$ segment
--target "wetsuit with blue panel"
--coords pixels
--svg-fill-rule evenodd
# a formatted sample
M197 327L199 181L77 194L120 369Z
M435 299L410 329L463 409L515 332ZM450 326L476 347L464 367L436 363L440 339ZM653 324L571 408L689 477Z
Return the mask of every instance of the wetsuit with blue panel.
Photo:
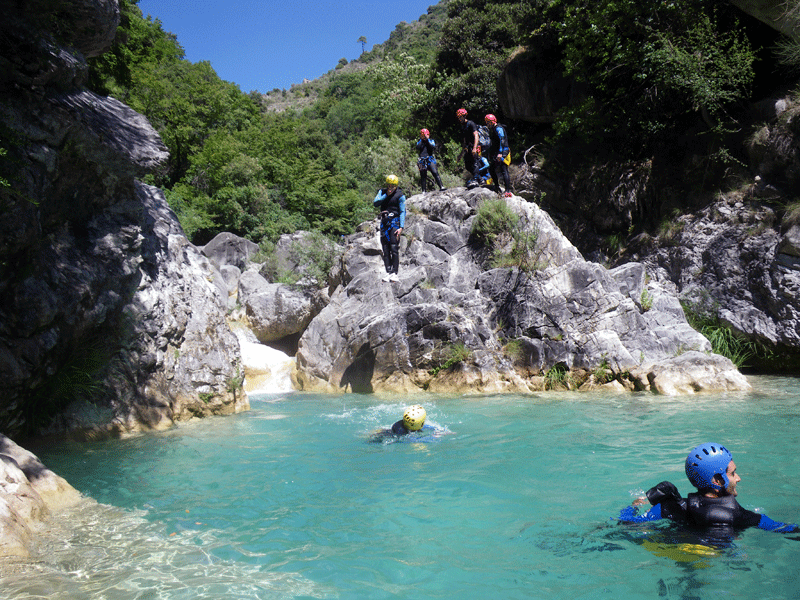
M629 523L640 523L668 519L686 526L699 533L705 542L717 545L724 545L730 543L738 531L752 527L782 533L796 533L800 531L797 525L774 521L767 516L743 508L736 499L734 494L726 493L731 482L727 471L729 464L733 469L730 473L733 478L733 489L738 480L730 452L719 444L707 443L693 449L687 458L686 465L687 478L700 490L683 498L675 485L668 481L664 481L647 491L646 495L651 505L650 509L641 515L639 506L628 506L620 512L619 520Z
M686 498L682 498L674 484L665 480L645 493L652 507L641 515L637 506L629 506L622 510L619 516L620 521L631 523L640 523L668 519L691 528L701 534L706 542L717 544L725 544L730 543L738 531L752 527L782 533L799 533L800 529L797 525L774 521L766 515L757 513L743 508L733 496L709 497L698 492L689 494Z
M383 188L379 190L373 202L375 206L379 208L381 220L380 225L380 238L383 251L383 257L386 273L399 273L399 237L396 230L404 228L406 215L405 203L406 199L403 191L398 187L392 193L388 193L388 188Z
M444 189L437 167L437 162L434 155L436 144L434 140L426 136L419 138L416 144L416 148L418 155L418 168L420 175L420 181L421 189L424 194L427 190L427 173L430 172L433 176L436 183L440 190ZM422 132L428 132L423 129Z
M505 127L497 123L495 115L487 115L486 119L490 129L491 144L488 153L488 157L490 168L490 173L494 183L494 189L499 192L499 177L502 177L505 190L506 193L510 192L510 179L508 167L505 161L510 152Z

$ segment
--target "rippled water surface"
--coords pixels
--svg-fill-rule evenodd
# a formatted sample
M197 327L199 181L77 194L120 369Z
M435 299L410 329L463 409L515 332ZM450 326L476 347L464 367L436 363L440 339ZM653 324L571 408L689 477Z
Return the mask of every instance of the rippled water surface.
M236 416L193 421L168 431L122 440L33 449L46 464L100 504L88 502L54 520L36 563L4 563L0 583L0 598L182 598L458 598L797 598L800 593L800 541L757 530L744 531L733 547L709 557L670 546L667 524L639 528L617 525L612 518L639 493L662 480L671 479L684 494L691 491L683 473L683 460L692 445L714 439L732 449L741 477L739 501L782 521L800 521L800 384L789 378L758 378L754 393L672 399L649 395L550 394L533 397L510 396L381 398L376 396L264 395L251 397L252 411ZM401 417L405 404L423 402L430 420L448 434L407 443L368 443L369 434Z

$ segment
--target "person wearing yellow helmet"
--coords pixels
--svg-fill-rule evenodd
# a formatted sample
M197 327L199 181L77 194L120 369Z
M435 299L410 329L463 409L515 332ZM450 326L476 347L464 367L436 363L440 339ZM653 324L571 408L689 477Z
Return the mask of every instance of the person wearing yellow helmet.
M405 204L406 200L404 193L399 187L399 178L393 174L386 176L386 186L378 191L373 203L380 211L380 237L386 274L382 281L398 281L399 265L399 242L405 224L406 212Z
M426 422L427 416L425 408L418 404L406 407L403 417L390 427L377 430L370 437L370 442L383 443L398 441L418 442L422 443L435 441L444 435L451 433L445 428Z
M405 435L409 433L421 430L423 428L427 415L425 409L420 405L414 405L406 408L402 419L393 424L391 430L394 435Z

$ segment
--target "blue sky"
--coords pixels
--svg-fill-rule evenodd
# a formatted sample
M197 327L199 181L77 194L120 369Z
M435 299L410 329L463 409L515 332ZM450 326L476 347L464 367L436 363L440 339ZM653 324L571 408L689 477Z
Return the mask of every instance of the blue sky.
M402 21L413 22L439 0L406 0L399 2L383 0L287 0L282 2L273 0L141 0L138 4L144 15L160 19L164 30L175 34L189 61L196 62L208 60L221 79L235 83L246 93L254 90L268 92L275 88L288 88L294 83L301 83L303 78L314 79L334 68L342 57L352 61L360 55L362 47L357 41L362 35L367 38L366 50L387 40L392 30Z

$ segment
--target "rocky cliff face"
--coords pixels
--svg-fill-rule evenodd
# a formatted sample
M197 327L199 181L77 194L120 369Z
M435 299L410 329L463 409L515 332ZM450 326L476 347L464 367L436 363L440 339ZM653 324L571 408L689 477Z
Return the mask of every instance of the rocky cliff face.
M800 187L800 105L791 98L780 96L754 105L754 132L743 144L742 153L748 162L730 170L732 176L723 182L727 191L680 193L680 185L693 176L691 153L681 157L672 169L651 160L628 164L606 164L575 175L570 181L551 177L531 157L519 172L515 187L523 197L538 201L564 225L564 231L588 257L612 266L633 260L647 265L648 276L664 284L673 286L680 298L704 317L728 327L737 336L762 346L748 363L756 368L781 372L795 372L800 364L799 309L798 217L797 192Z
M0 176L10 184L0 189L0 372L6 387L0 410L0 430L13 435L48 428L80 429L90 435L164 426L192 415L233 412L246 406L246 399L239 390L239 345L224 320L226 300L213 280L221 276L187 240L160 192L135 180L167 158L166 149L146 119L112 97L100 97L83 88L87 71L85 57L101 53L113 38L120 14L116 0L73 0L69 2L16 2L4 7L0 53L0 149ZM49 419L60 413L58 423Z
M669 150L669 155L623 164L610 161L590 166L569 176L553 175L542 167L533 149L524 155L523 167L518 171L513 185L521 196L538 203L552 215L585 256L611 266L634 260L646 264L649 277L675 289L681 299L705 317L730 329L734 335L762 346L748 363L762 369L795 373L800 363L798 276L798 227L797 191L800 187L800 104L782 89L766 90L770 94L741 113L741 130L726 141L739 159L722 166L706 159L713 149L704 149L698 132L686 131ZM536 122L571 102L574 88L547 72L547 48L529 48L512 56L497 88L507 115ZM733 5L747 13L741 17L763 34L769 27L797 39L797 17L783 3L757 0L730 0Z
M614 387L683 394L712 389L748 389L747 382L727 359L708 354L710 343L688 325L676 296L657 284L646 282L644 265L632 263L611 271L586 261L539 206L516 197L505 201L519 219L519 233L530 239L528 268L495 266L487 256L487 247L470 235L479 207L496 196L484 188L468 191L462 188L411 197L402 250L399 282L381 282L383 268L377 231L372 227L347 239L329 303L312 319L299 340L295 381L299 389L358 392L427 390L453 392L529 392L546 388L554 373L572 373L563 380L572 387L615 380Z

